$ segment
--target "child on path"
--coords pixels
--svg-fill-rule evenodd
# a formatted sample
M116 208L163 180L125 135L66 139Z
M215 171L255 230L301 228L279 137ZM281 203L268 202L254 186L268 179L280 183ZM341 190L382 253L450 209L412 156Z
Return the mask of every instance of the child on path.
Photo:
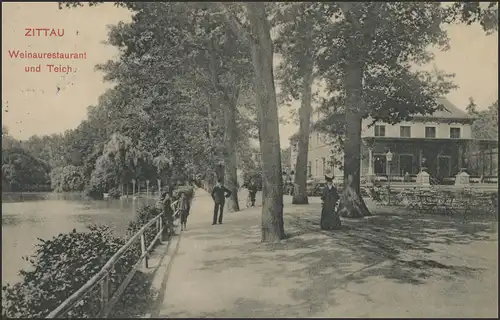
M179 208L181 221L181 231L183 231L187 230L187 219L189 215L189 199L185 194L184 191L181 195L179 200L180 204Z

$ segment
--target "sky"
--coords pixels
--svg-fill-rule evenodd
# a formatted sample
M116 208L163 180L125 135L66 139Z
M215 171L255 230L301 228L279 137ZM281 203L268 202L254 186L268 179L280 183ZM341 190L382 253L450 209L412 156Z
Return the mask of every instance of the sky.
M7 126L11 135L19 139L26 139L35 134L39 135L57 133L77 127L80 122L86 118L87 107L96 104L98 97L112 86L108 83L104 83L102 79L103 74L95 70L96 65L118 57L117 49L103 43L107 38L108 25L130 20L130 14L126 9L116 8L110 2L96 7L85 7L59 10L56 3L24 3L2 3L2 124ZM471 95L480 109L485 108L498 99L498 34L487 36L479 25L454 25L448 27L451 49L445 52L436 52L435 64L439 69L457 74L454 81L460 87L446 97L459 108L465 109ZM27 59L12 58L9 53L17 50L43 52L71 52L86 53L86 60ZM60 33L64 28L64 36L25 37L26 28L48 28ZM281 147L288 147L288 138L299 129L294 123L280 125ZM51 72L47 64L69 66L73 69L68 74L64 73ZM40 65L40 72L26 72L24 67L35 67ZM280 115L287 116L289 107L281 107ZM290 108L298 108L298 101Z

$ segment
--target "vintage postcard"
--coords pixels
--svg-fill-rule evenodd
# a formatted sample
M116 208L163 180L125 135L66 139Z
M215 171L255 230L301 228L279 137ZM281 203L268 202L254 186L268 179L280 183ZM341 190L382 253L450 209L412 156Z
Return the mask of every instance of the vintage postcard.
M2 318L178 318L389 317L412 318L498 318L498 2L181 2L81 1L46 2L4 1L2 5Z

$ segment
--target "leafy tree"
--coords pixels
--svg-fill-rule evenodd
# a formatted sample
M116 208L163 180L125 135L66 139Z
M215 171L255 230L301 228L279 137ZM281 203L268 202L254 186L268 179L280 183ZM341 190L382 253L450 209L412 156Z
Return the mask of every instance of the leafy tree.
M147 178L151 173L153 165L153 160L151 154L143 150L140 145L134 144L132 139L119 133L113 133L106 144L101 155L97 158L95 168L91 175L90 184L92 190L102 193L108 191L110 188L120 186L123 195L123 185L128 185L132 179Z
M239 55L235 41L228 37L228 32L216 27L209 13L203 5L196 6L179 3L151 3L141 7L141 11L135 14L134 23L128 25L122 24L111 30L110 41L113 45L126 49L120 63L109 63L102 68L108 73L108 80L117 80L128 88L134 84L126 81L134 75L151 78L151 82L158 84L153 93L161 101L175 102L174 107L179 108L179 102L184 103L184 115L198 122L195 127L200 128L199 122L207 122L205 115L199 113L200 108L190 109L193 102L207 104L209 151L214 151L215 145L222 144L222 135L218 144L213 137L218 135L212 118L221 114L220 105L226 103L224 115L219 117L225 120L226 152L227 163L234 154L235 105L238 97L238 77L242 72L230 74L237 77L228 77L227 70L237 70L233 60L227 53ZM186 157L174 155L179 150L185 150L190 141L177 148L169 148L175 159L174 164L188 165L185 161ZM142 113L151 109L147 104L154 102L149 94L149 100L142 101ZM168 79L160 79L164 76L156 71L164 66L164 71L173 75ZM147 45L138 44L136 39L140 39L147 33ZM180 123L186 119L170 118L171 122ZM149 64L153 60L161 60L164 64ZM139 65L140 69L133 64L138 65L137 57L144 58ZM172 100L161 96L165 94L172 95ZM140 88L147 92L152 92L151 88ZM126 73L121 74L117 72L126 69ZM130 62L129 57L136 59ZM196 118L191 117L198 112ZM175 42L178 46L171 46ZM206 151L206 142L203 147Z
M85 186L85 173L83 167L77 167L72 165L68 165L70 166L58 167L53 169L50 174L51 183L52 189L56 192L62 192L83 191Z
M485 110L479 111L475 110L473 115L477 118L473 123L472 128L472 137L475 139L498 140L498 100L497 100Z
M9 187L9 190L14 192L25 191L35 191L41 188L46 189L50 188L50 182L48 173L50 169L48 164L32 155L22 148L11 148L2 150L2 178Z
M473 116L477 115L477 105L475 103L474 99L471 97L469 97L469 103L466 107L466 110L469 115L473 115Z
M171 159L164 155L159 155L161 156L156 157L153 159L153 163L157 171L157 176L162 180L168 184L170 183L170 179L171 174L170 169L171 171Z
M114 168L114 163L111 157L103 154L96 160L95 168L92 172L90 177L88 195L99 195L99 197L104 193L118 185L119 178L116 176L116 172ZM122 193L122 190L119 191Z
M129 97L123 107L122 114L133 113L149 119L165 119L166 124L184 127L180 130L169 130L169 136L175 135L174 143L164 143L158 149L160 153L172 154L175 164L181 172L187 164L186 158L199 162L201 169L207 161L211 165L218 163L217 151L210 147L214 136L224 137L223 131L212 127L212 115L229 109L216 110L218 105L223 105L232 100L231 105L237 101L234 88L242 79L233 76L249 73L239 66L245 66L245 55L249 52L244 50L236 54L236 59L215 59L213 54L208 54L209 78L205 72L196 72L203 84L209 83L213 86L193 85L192 79L195 72L182 73L178 71L190 70L188 62L194 66L202 66L208 56L201 53L221 53L225 43L230 48L240 48L235 43L242 42L248 45L246 37L236 37L231 33L233 25L219 25L210 10L219 8L219 4L201 5L197 4L187 10L184 3L121 3L134 11L134 30L124 24L114 38L122 49L123 55L117 64L108 63L106 67L107 79L117 81ZM259 73L265 72L266 83L251 82L252 86L261 85L255 90L263 92L258 97L261 144L270 151L268 163L264 176L269 177L269 200L263 211L263 240L271 240L283 237L281 181L277 108L272 72L265 71L259 67ZM267 26L266 50L260 53L261 57L253 54L252 62L257 58L266 63L267 67L272 67L272 44ZM187 132L193 133L185 128L208 128L207 138L200 141L186 140ZM253 9L249 7L250 18L256 18L260 22L251 24L258 27L265 16L265 11L259 11L260 4ZM234 145L234 130L226 131L226 155L235 154L228 151L230 145ZM214 62L229 62L227 68L213 68ZM231 112L219 118L232 123L231 119L236 112ZM163 128L160 121L152 121L156 129ZM184 81L190 81L191 85L184 87L178 85ZM81 5L77 2L65 3L69 7ZM228 40L217 44L213 39ZM187 25L186 20L190 22L206 22ZM196 152L191 152L193 144L197 147ZM234 158L228 160L233 168ZM262 78L260 74L255 76L253 80ZM255 73L256 67L255 62L251 70ZM207 88L211 90L204 93L200 91ZM201 114L206 109L208 117ZM147 19L141 19L141 15L147 16ZM197 139L204 136L196 134ZM210 37L214 34L221 35L216 37ZM267 132L269 128L274 136ZM214 76L214 69L219 77ZM231 169L233 176L236 171ZM199 71L204 69L194 68Z
M290 165L291 151L291 147L286 147L288 148L282 149L281 153L282 167L283 171L289 173L291 169Z
M197 46L198 50L190 50L188 56L194 63L187 63L191 70L192 79L202 85L204 93L209 95L209 104L213 113L222 108L222 114L223 122L219 124L224 128L222 153L224 160L224 176L226 186L232 191L230 207L233 211L239 210L237 195L236 151L238 135L238 112L237 105L239 98L251 85L249 81L251 74L250 55L245 42L238 39L221 17L213 13L218 9L208 4L188 6L187 23L196 27L193 33L192 44Z
M112 162L116 177L121 186L130 183L131 180L141 177L142 171L146 171L153 162L151 154L143 150L140 145L134 143L130 137L115 132L110 138L104 149L103 156L109 158Z
M279 122L273 71L273 44L270 33L270 25L268 21L268 13L271 6L264 3L224 4L216 4L220 8L228 22L237 33L241 39L247 41L251 49L252 57L256 103L258 107L259 136L262 159L263 196L262 223L262 242L274 242L284 238L283 211L283 197L280 142L279 137Z
M69 164L71 155L67 147L68 137L72 130L69 130L64 133L40 136L32 136L26 141L22 141L22 147L29 152L37 155L41 159L48 163L53 168Z
M312 113L312 86L315 76L316 55L318 50L318 41L321 28L325 23L323 12L317 8L322 4L302 2L293 4L287 3L276 4L274 19L277 31L277 36L275 42L276 51L280 54L282 59L278 68L277 77L281 85L281 96L286 100L302 98L299 113L298 155L296 164L295 185L298 190L294 190L293 204L307 204L307 163L311 113Z
M83 165L85 177L87 182L90 180L90 177L92 173L96 167L96 165L98 158L102 155L104 147L104 145L98 144L93 147L93 152L86 157L83 162Z
M433 57L427 49L429 45L436 45L444 49L448 48L446 33L442 29L443 23L484 21L488 20L492 12L497 12L496 5L490 4L487 11L478 10L479 4L469 5L462 3L446 7L436 3L341 3L324 3L324 12L331 17L329 26L324 28L324 49L320 57L321 76L326 80L328 91L333 95L328 102L330 119L337 122L337 128L344 142L344 192L341 200L340 213L347 216L361 216L370 214L359 195L359 159L361 119L369 117L376 121L394 123L411 118L414 113L428 114L441 107L436 103L435 98L445 94L455 86L448 80L451 76L439 71L429 72L411 72L410 63L422 64L431 61ZM497 21L493 24L482 24L488 30L497 30Z
M442 28L445 11L439 3L324 3L323 10L330 18L330 23L323 28L322 49L318 57L319 71L326 83L327 91L332 93L323 109L339 122L342 135L344 151L344 185L339 211L342 216L358 217L370 214L360 195L360 168L361 122L363 118L393 123L408 119L415 113L428 114L439 108L436 98L447 93L453 86L449 79L453 75L448 75L441 72L429 72L413 71L411 67L412 63L421 64L428 63L433 57L428 48L432 45L447 49L447 34Z
M3 125L2 128L2 150L6 149L17 148L21 148L21 142L13 138L9 133L9 131L7 127Z
M170 154L173 159L174 172L184 172L186 167L195 164L202 168L199 172L205 172L206 157L212 150L206 148L207 140L202 123L206 122L206 114L202 113L201 101L194 99L197 104L193 104L192 89L185 90L179 82L179 75L186 71L178 57L183 57L181 45L177 47L170 45L183 37L182 31L173 21L182 22L182 15L178 15L186 5L181 3L148 3L142 4L122 3L134 11L134 21L130 24L121 23L111 28L109 36L109 43L120 48L122 55L118 62L109 62L98 67L106 73L105 80L118 82L118 86L108 92L100 98L98 114L109 118L105 121L108 132L106 138L113 132L118 132L130 138L134 144L140 144L143 151L148 152L154 157L163 154ZM174 20L162 19L165 12L169 13ZM66 3L67 6L77 6L82 4L76 3ZM146 172L141 174L151 176L150 169ZM172 37L164 37L168 33Z
M475 23L479 23L487 34L491 34L498 31L498 2L455 2L446 8L445 18L447 23L464 23L468 25Z

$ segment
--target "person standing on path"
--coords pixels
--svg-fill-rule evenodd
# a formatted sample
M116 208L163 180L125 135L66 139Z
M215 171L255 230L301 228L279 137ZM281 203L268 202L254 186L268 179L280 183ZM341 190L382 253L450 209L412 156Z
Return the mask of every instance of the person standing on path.
M212 198L214 201L214 206L213 221L212 225L214 225L218 222L220 224L222 224L224 204L225 204L225 198L227 198L231 196L231 191L224 187L221 180L218 180L217 184L216 185L213 189L211 194Z
M321 200L323 201L322 205L321 220L320 225L322 230L330 230L339 229L341 225L341 221L336 210L336 206L339 199L339 196L336 188L333 184L333 177L325 175L325 179L327 184L324 188L322 193Z
M250 179L249 183L248 183L247 187L249 194L251 205L253 207L255 207L256 195L256 194L258 190L257 184L255 183L254 179Z
M173 215L174 213L172 207L171 208L172 202L172 189L168 186L166 186L161 196L160 201L163 206L163 211L165 218L166 224L168 231L169 232L173 233L174 228L173 221Z
M189 215L189 200L185 193L183 191L180 196L179 203L179 208L181 223L181 231L186 231L187 229L187 219Z

